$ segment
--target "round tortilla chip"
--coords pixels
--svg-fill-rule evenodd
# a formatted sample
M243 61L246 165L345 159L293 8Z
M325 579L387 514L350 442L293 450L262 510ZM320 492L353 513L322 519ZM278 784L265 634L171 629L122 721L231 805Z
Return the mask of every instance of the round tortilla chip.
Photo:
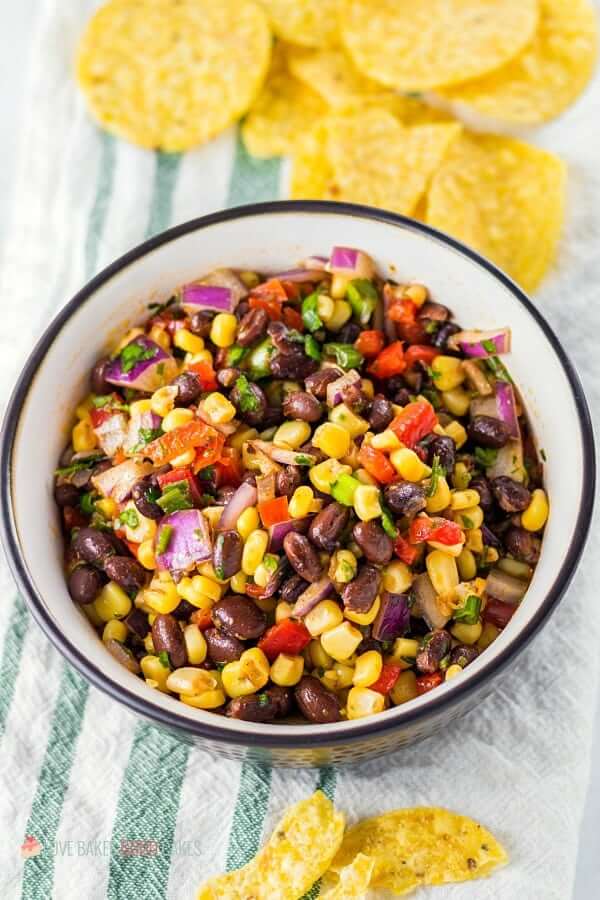
M147 148L173 152L182 151L209 140L245 113L256 97L266 76L271 53L271 36L265 12L252 0L180 0L176 5L170 0L110 0L91 19L80 41L77 60L77 77L93 116L109 132Z
M548 152L511 138L492 135L464 134L453 144L445 160L432 179L427 198L426 220L428 224L447 232L487 256L527 290L534 290L554 259L563 221L566 178L566 168L562 160Z
M289 192L292 199L323 199L327 196L328 187L333 181L333 171L326 154L327 130L325 120L321 120L310 130L303 135L293 156L290 177L290 188Z
M418 91L463 82L499 67L518 54L532 37L538 21L538 0L430 0L426 3L415 3L411 0L349 0L341 21L341 37L355 64L361 72L387 86L406 91Z
M583 90L593 74L597 56L598 30L596 12L587 0L541 0L539 28L532 40L522 53L510 62L486 76L441 92L447 99L467 104L483 115L508 122L536 124L546 121L558 115L572 103Z
M339 16L344 0L258 0L267 13L274 33L279 37L293 44L310 47L322 47L335 46L339 41Z

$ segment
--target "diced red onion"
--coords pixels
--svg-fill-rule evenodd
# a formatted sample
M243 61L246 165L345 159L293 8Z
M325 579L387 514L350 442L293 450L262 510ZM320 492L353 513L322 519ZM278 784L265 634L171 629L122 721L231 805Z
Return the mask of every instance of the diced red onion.
M415 599L415 603L413 607L413 615L417 615L423 617L430 628L443 628L448 621L450 617L440 610L437 598L437 594L427 573L422 573L416 577L412 584L412 588Z
M220 268L213 271L199 279L199 283L228 289L232 295L234 309L240 300L245 298L249 292L246 286L236 273L232 269L226 268Z
M167 569L172 573L188 572L197 564L212 559L212 545L208 523L202 512L196 509L187 509L177 511L160 519L157 531L157 542L163 529L166 525L172 528L166 549L161 553L156 554L157 568L162 569Z
M256 477L256 482L258 498L258 504L272 500L275 496L276 490L276 485L275 483L276 477L274 473L269 473L271 474Z
M255 505L257 501L257 490L255 486L244 481L236 490L225 507L217 525L217 531L236 530L237 522L242 513L248 508Z
M326 273L321 269L300 268L285 271L269 276L270 278L294 283L313 282L321 281L325 277Z
M498 413L499 418L509 427L509 433L511 438L517 439L521 436L516 408L514 389L510 383L503 381L496 381L496 397Z
M300 265L305 268L325 272L328 261L328 257L318 256L312 256L303 260Z
M122 448L127 440L128 432L128 426L127 417L121 412L115 412L103 421L93 429L101 448L106 455L110 457L114 456L118 450Z
M381 595L381 605L372 626L372 638L381 641L389 641L401 636L405 633L409 625L410 615L407 595L384 591Z
M202 284L190 284L183 286L181 292L181 299L182 305L186 312L192 314L199 310L211 310L219 312L231 312L234 307L233 296L228 288Z
M525 478L525 472L522 439L509 439L505 445L498 450L498 454L493 464L486 469L486 474L488 478L495 478L501 476L508 476L517 481L523 482Z
M487 577L485 590L488 595L506 603L517 604L523 599L528 587L527 583L497 568L493 568L489 573Z
M133 460L127 460L91 478L92 484L104 497L110 497L118 502L122 502L128 497L135 482L149 474L153 471L153 467L150 463Z
M131 416L124 448L128 454L132 454L139 445L141 440L139 433L141 429L154 430L158 429L162 420L158 415L150 410ZM178 388L173 388L176 396Z
M328 407L334 407L342 401L342 393L345 388L357 382L361 381L361 377L358 371L351 369L339 378L327 385L326 392Z
M298 618L305 616L320 602L328 596L333 591L333 585L329 577L325 577L311 584L299 595L293 607L292 616Z
M109 362L105 370L104 377L108 383L120 386L152 393L177 375L177 365L173 357L153 341L143 335L139 335L125 346L129 347L136 346L145 351L152 351L153 355L149 358L140 360L128 371L124 373L121 353Z
M492 547L498 550L502 550L502 543L500 540L490 528L486 525L482 524L481 528L483 541L484 545L487 546Z
M300 450L289 450L284 448L280 448L266 442L256 441L252 443L258 444L260 449L273 460L283 465L304 465L308 466L312 465L317 461L315 456ZM298 462L298 457L302 457L302 463Z
M375 266L373 260L364 252L354 248L337 246L333 248L327 269L332 273L355 278L371 278L375 271Z
M293 531L304 535L308 529L312 516L308 516L300 519L294 519L279 523L269 527L269 552L278 553L283 549L283 541L285 537L289 532Z
M285 556L280 559L276 568L272 575L270 577L264 589L260 595L260 599L268 599L274 595L280 587L283 580L290 567L287 559Z
M485 358L510 352L511 342L511 332L510 327L486 331L471 330L458 332L451 336L448 341L448 346L452 349L456 350L460 349L466 356L476 358ZM490 341L494 346L493 350L486 349L484 344Z

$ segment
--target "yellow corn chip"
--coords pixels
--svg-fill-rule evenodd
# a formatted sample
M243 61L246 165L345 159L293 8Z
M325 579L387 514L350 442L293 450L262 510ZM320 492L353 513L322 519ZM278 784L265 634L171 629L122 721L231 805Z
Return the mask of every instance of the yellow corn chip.
M564 163L553 154L517 140L500 136L465 134L454 143L441 167L433 177L427 198L427 223L445 231L481 252L502 268L528 291L535 288L554 259L563 219L566 170Z
M327 133L325 120L322 119L303 135L293 156L290 180L290 195L292 199L324 199L328 191L328 186L333 183L333 171L326 155L326 147Z
M374 860L360 852L350 864L341 869L338 883L323 895L323 900L360 900L368 890L374 866Z
M433 0L417 3L412 0L349 0L341 19L341 37L355 64L361 72L387 86L406 91L415 91L462 82L493 70L514 57L532 37L538 21L538 0Z
M346 832L342 845L332 864L332 869L340 872L356 858L357 852L366 854L375 861L370 886L387 888L398 894L404 894L421 885L436 885L476 879L490 874L493 869L507 861L507 853L492 834L472 819L438 808L416 808L396 810L375 818L364 820Z
M258 0L268 14L272 28L277 36L291 43L312 47L334 46L338 42L339 18L343 0Z
M211 879L200 888L197 900L284 900L297 900L324 874L341 844L344 830L344 815L334 810L333 805L320 790L309 798L290 807L275 829L268 842L251 862L239 870Z
M257 4L248 0L180 0L176 5L170 0L109 0L92 18L80 42L77 61L77 77L92 114L108 131L142 146L172 152L184 150L209 140L247 111L257 95L265 78L271 53L271 37L265 13Z
M539 28L532 40L522 53L504 66L485 76L442 92L447 99L464 102L482 114L499 120L530 124L540 123L556 116L571 104L586 86L593 72L596 61L598 39L596 14L588 0L541 0Z
M306 85L287 72L283 72L269 76L258 98L250 110L242 127L242 135L248 151L256 157L268 157L293 153L307 127L326 112L327 107L319 95Z

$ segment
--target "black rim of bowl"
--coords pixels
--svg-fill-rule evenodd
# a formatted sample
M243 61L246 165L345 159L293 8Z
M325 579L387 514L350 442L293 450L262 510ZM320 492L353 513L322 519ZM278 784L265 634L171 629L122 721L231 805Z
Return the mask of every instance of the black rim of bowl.
M238 746L253 745L290 750L327 745L337 746L380 736L434 717L463 701L467 693L474 693L507 665L529 642L547 620L568 587L584 548L593 510L596 474L593 432L589 410L578 375L552 329L521 289L503 272L476 252L447 235L412 219L374 208L352 204L315 201L278 201L240 206L200 217L174 227L144 242L118 259L98 274L59 311L33 349L18 379L7 407L0 444L1 530L12 574L34 618L64 657L95 686L134 711L160 725L206 739ZM183 718L178 713L155 706L150 695L146 701L108 678L68 640L47 611L22 558L13 512L11 480L11 458L21 412L38 369L65 322L101 286L118 273L155 249L184 235L226 221L263 215L294 212L342 215L374 221L419 232L449 246L485 269L506 287L535 320L556 353L570 385L579 421L583 460L582 492L576 526L563 564L535 615L502 652L463 684L455 682L454 690L439 697L433 691L428 702L414 709L396 707L394 716L375 716L356 721L351 729L340 730L336 724L319 726L318 733L303 738L300 729L290 729L289 735L268 733L258 735L250 730L232 730L221 728L217 714L212 724Z

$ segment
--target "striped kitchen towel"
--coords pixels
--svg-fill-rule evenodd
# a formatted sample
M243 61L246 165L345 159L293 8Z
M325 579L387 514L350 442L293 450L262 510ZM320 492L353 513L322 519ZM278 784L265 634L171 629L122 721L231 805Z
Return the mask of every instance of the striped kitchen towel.
M600 607L597 601L599 542L588 551L569 594L544 632L483 704L442 733L397 755L344 769L296 770L260 769L207 755L141 722L84 681L45 640L16 594L4 562L0 562L0 835L0 898L30 900L190 900L199 881L213 873L240 866L252 856L285 807L321 786L352 819L399 806L423 804L447 806L482 820L506 844L513 862L489 881L432 890L436 899L565 900L571 895L579 829L590 763L591 723L597 690ZM227 206L285 196L285 173L279 160L260 162L247 157L234 128L205 147L182 156L149 153L100 133L86 115L71 76L76 40L96 3L91 0L40 0L12 226L0 272L0 376L3 390L10 384L41 329L77 288L115 257L164 227ZM593 408L600 409L600 357L594 344L599 312L592 293L600 275L600 261L593 251L600 222L600 185L596 158L600 135L599 82L565 118L533 136L566 157L571 171L569 219L558 270L539 292L539 302L580 367Z

